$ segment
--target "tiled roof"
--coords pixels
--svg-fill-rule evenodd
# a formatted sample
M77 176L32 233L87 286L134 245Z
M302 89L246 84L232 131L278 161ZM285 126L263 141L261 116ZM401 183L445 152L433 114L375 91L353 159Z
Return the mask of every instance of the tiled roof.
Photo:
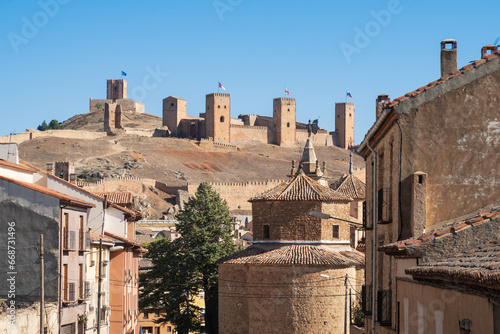
M260 247L257 245L253 245L231 256L222 259L217 262L224 264L250 264L273 265L289 265L293 264L308 265L348 266L363 266L365 262L365 258L363 254L355 250L345 250L344 248L337 250L326 247L306 245L292 245L271 249Z
M50 178L66 185L70 187L97 199L104 202L104 198L97 195L97 194L90 192L67 181L47 172L24 161L20 159L20 164L33 169L38 172L45 175ZM127 214L135 219L140 219L142 216L140 212L136 210L128 209L121 206L112 202L108 205L119 210Z
M93 232L90 232L90 240L93 242L98 242L100 239L102 237L103 242L113 243L113 239L109 238L110 237L103 236L100 235Z
M342 176L339 180L331 184L330 187L340 193L346 196L356 200L365 199L366 188L366 184L362 181L352 174L347 174Z
M287 182L284 182L277 186L250 199L249 202L260 201L338 201L348 201L352 199L334 190L320 184L307 176L303 172L299 172Z
M82 207L87 208L91 208L96 206L91 203L63 194L45 187L35 184L20 181L6 177L0 176L0 179L8 182L13 183L26 188L45 194L59 199L65 201L70 205Z
M403 101L407 100L416 96L445 82L451 79L469 71L482 65L500 56L500 51L497 51L483 58L475 61L459 69L448 75L443 76L443 77L417 89L417 90L408 93L403 96L397 98L387 104L386 108L391 108Z
M472 70L492 61L500 57L500 50L498 50L493 53L481 59L475 61L461 68L430 83L404 95L394 99L394 100L386 104L385 110L366 133L365 137L359 146L357 151L361 152L365 149L370 139L379 129L382 124L389 115L391 110L394 114L394 110L393 108L402 102L414 98L431 89L449 81L454 78Z
M156 240L156 239L148 235L136 235L135 240L141 244L152 242Z
M104 198L105 194L107 197L108 201L112 202L119 205L129 205L133 204L134 200L133 195L131 192L107 192L103 193L94 193L100 197Z
M108 231L104 231L104 234L116 240L131 246L139 246L142 245L138 242L134 240L127 238L124 237Z
M419 236L410 238L390 244L378 247L378 249L392 255L415 255L419 247L429 244L433 242L447 237L451 237L470 228L495 220L500 220L500 205L496 205L490 208L469 216L463 219L456 221L450 223Z
M498 289L500 281L500 239L496 239L463 253L459 253L447 258L438 261L425 263L418 266L406 269L406 273L414 276L423 277L428 277L434 280L448 280L459 281L481 285L495 285Z
M24 172L34 174L32 173L36 173L36 171L32 169L18 164L3 160L0 159L0 166L7 168L16 170Z

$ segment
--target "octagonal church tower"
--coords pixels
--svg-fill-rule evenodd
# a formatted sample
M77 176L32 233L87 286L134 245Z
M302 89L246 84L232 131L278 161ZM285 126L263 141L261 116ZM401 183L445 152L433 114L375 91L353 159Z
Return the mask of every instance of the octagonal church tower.
M348 222L336 219L321 219L310 215L310 211L320 211L341 219L349 220L349 205L351 198L317 182L306 175L300 168L289 180L272 189L250 199L252 204L254 241L252 246L229 257L219 260L219 330L220 334L239 333L344 333L344 325L349 318L345 319L345 278L354 287L359 286L358 280L363 280L364 254L352 249L349 241L350 227ZM353 290L351 298L356 299L356 294Z

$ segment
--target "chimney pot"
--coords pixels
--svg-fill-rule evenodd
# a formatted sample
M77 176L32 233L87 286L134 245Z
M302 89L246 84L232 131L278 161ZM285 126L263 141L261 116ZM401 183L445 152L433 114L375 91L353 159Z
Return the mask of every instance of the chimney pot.
M442 41L441 42L441 77L448 75L454 72L458 69L457 64L457 41L453 39L447 39Z
M487 56L492 54L498 51L499 47L499 46L489 44L491 45L487 45L483 47L482 46L481 53L481 59L483 59L487 57Z
M382 113L387 103L388 104L390 101L390 99L388 95L386 94L379 94L376 101L376 118L378 119Z

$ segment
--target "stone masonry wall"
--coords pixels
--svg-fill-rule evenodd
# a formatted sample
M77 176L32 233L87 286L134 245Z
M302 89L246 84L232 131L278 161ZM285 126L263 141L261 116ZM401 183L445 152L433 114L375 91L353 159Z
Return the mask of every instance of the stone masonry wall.
M267 127L262 127L239 125L231 125L230 131L231 143L236 143L240 142L245 143L267 143L268 131Z
M251 210L251 205L248 201L250 198L260 193L270 189L285 181L281 180L269 180L267 181L237 183L227 183L211 182L209 183L215 191L217 191L220 195L228 204L230 210L242 209L243 210ZM188 184L188 191L190 197L195 194L199 184Z
M219 269L219 330L220 334L245 333L340 333L344 333L344 317L345 289L342 279L347 273L349 277L356 277L355 268L334 268L330 266L296 265L281 265L271 266L246 264L242 265L220 264ZM337 279L322 278L319 274L324 274ZM356 297L354 292L352 296L354 302Z

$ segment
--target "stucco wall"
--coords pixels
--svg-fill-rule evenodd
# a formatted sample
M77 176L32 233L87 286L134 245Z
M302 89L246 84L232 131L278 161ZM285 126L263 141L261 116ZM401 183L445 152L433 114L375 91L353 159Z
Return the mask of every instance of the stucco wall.
M493 305L487 298L478 296L416 283L404 280L398 280L398 291L397 298L400 305L400 333L404 334L417 333L433 334L454 333L460 333L459 322L465 319L472 320L472 333L476 333L493 334Z

